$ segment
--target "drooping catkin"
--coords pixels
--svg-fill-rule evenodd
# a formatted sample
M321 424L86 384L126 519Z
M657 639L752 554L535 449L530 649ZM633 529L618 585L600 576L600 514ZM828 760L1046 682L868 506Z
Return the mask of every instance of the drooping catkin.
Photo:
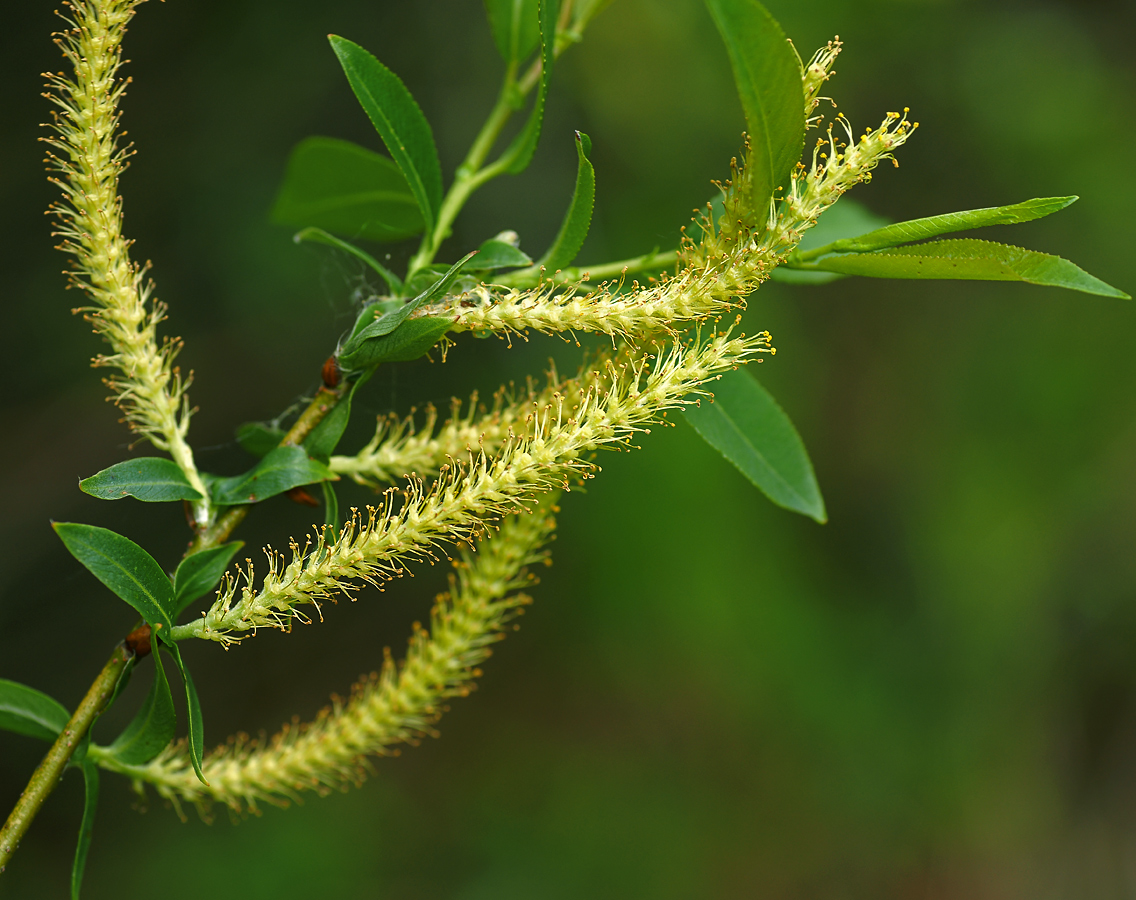
M456 562L449 592L439 597L432 612L429 630L416 627L404 662L396 665L387 653L381 671L357 683L346 701L336 700L309 724L288 724L271 739L252 740L240 735L204 758L203 770L208 786L197 780L183 742L175 744L143 766L122 766L108 756L100 756L99 764L132 777L137 785L150 784L166 799L195 803L204 814L211 803L220 802L235 810L256 810L258 802L285 803L310 790L320 793L358 783L366 776L366 757L392 754L397 746L430 734L446 699L468 695L480 673L477 668L491 653L491 645L504 637L503 628L530 600L521 590L535 582L526 567L548 559L542 548L554 530L555 495L548 495L534 510L507 517L493 536L480 542L476 554L465 549Z
M160 449L168 451L196 490L207 495L186 439L190 417L185 383L173 363L181 342L170 338L159 344L156 327L164 319L165 305L153 300L144 269L130 259L130 240L123 235L123 207L117 184L132 151L118 146L119 103L129 82L119 77L122 38L141 0L80 0L67 4L69 28L55 38L73 73L47 73L48 97L55 106L47 160L64 198L49 209L59 220L60 249L74 257L71 283L88 294L94 305L82 309L95 331L110 343L113 353L98 356L93 364L118 370L106 380L131 427ZM200 514L209 514L204 500Z

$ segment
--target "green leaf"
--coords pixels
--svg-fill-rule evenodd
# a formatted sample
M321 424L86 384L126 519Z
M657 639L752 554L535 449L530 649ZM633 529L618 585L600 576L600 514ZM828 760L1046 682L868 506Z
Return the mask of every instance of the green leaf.
M368 369L383 363L415 360L428 352L453 326L453 319L446 317L422 317L409 320L393 333L364 342L349 356L341 356L340 361L346 369Z
M162 663L159 641L152 637L152 653L155 669L154 681L143 705L132 721L107 749L107 753L124 765L141 765L150 760L166 747L175 736L176 724L176 715L172 696Z
M69 721L70 715L66 708L49 696L35 689L13 681L0 678L0 729L53 742Z
M121 462L78 482L81 490L100 499L115 500L130 496L146 502L159 502L183 500L201 500L203 495L192 487L180 468L171 460L158 457L144 457Z
M556 24L559 12L559 0L538 0L538 20L541 49L541 73L536 99L525 125L503 154L499 162L509 173L516 174L526 169L535 153L542 127L544 110L555 53Z
M472 251L456 263L438 280L411 301L375 317L378 310L376 305L366 308L358 320L351 336L344 345L339 358L342 366L348 370L355 367L343 361L368 340L390 334L402 325L415 310L438 297L444 296L446 290L469 260L475 256L478 251ZM374 316L371 321L364 324L364 318L369 315Z
M180 672L186 692L188 719L188 747L192 764L196 775L203 784L208 785L208 781L204 778L201 766L204 742L203 733L203 717L197 692L188 668L184 663L177 643L171 643L168 650L174 658Z
M800 61L780 26L763 5L755 0L705 0L727 48L747 123L750 145L746 166L751 183L751 207L762 221L775 190L788 186L791 173L800 158L805 130L804 97Z
M339 401L333 409L329 411L310 433L303 443L305 451L313 458L318 460L326 465L331 455L335 450L349 422L351 413L354 394L372 375L374 370L370 370L357 377L347 393ZM330 482L323 481L325 488Z
M504 268L512 268L529 265L533 262L530 257L513 244L495 238L483 242L478 248L477 264L469 267L475 271L486 271Z
M264 456L276 448L285 437L286 432L263 422L251 422L242 424L237 430L237 440L239 445L250 454L259 458Z
M103 712L109 710L114 704L121 693L128 685L139 659L137 655L132 655L126 662L116 681L114 689L110 698L104 707Z
M361 249L328 233L322 229L314 227L308 227L297 233L294 237L295 242L307 241L321 243L338 248L356 257L370 267L383 278L392 293L396 293L402 289L402 281L391 271L381 264L372 256Z
M215 587L236 552L244 545L244 541L237 541L200 551L182 559L175 573L174 582L175 605L173 612L174 618L195 600L205 595Z
M485 6L495 44L506 63L518 62L526 58L533 49L539 39L538 7L537 0L485 0Z
M417 200L428 230L433 230L441 204L443 191L441 167L429 124L410 92L399 78L371 54L357 44L332 34L328 39L343 68L352 89L407 181L410 191Z
M827 520L824 504L812 466L802 441L792 423L771 395L745 370L725 373L713 388L714 402L685 408L686 417L702 437L732 463L775 504L810 517L821 523Z
M816 225L806 231L798 247L799 254L792 255L787 264L783 264L774 269L771 275L772 280L784 283L799 284L821 284L847 277L835 273L801 270L791 267L799 255L808 255L813 249L848 237L852 237L889 224L889 220L875 214L862 205L845 195L819 217Z
M322 484L325 507L325 524L331 531L333 540L338 537L340 523L339 520L339 509L338 498L333 485L331 482L323 482Z
M897 223L878 228L858 236L835 240L830 243L806 249L799 255L803 262L833 252L867 252L931 238L948 233L988 226L1022 223L1038 219L1064 209L1077 200L1076 196L1037 198L1013 205L956 212Z
M71 900L79 900L82 881L93 832L93 828L99 793L99 774L97 765L91 760L85 759L81 765L84 781L84 809L73 864L71 880Z
M473 251L457 262L436 282L411 301L396 309L378 315L379 309L371 307L365 309L358 320L351 336L341 349L338 359L343 370L353 371L371 368L383 362L406 361L418 358L430 349L453 324L451 319L443 317L426 317L408 320L412 312L444 294L466 263L476 255L478 251ZM366 316L374 317L367 323Z
M171 615L174 608L174 593L170 580L150 554L129 539L105 528L76 523L53 523L53 527L71 554L77 559L108 588L142 615L152 628L171 628Z
M1020 281L1038 285L1060 287L1103 296L1131 299L1129 295L1105 283L1063 258L1018 247L973 239L951 239L872 252L826 257L814 264L816 270L882 278L984 280Z
M302 447L289 445L276 448L269 453L251 470L241 475L215 479L209 487L215 505L233 505L255 503L284 492L292 488L338 477L322 463L310 458Z
M554 272L567 266L575 259L588 233L594 205L595 187L594 169L589 159L591 148L590 138L584 133L577 131L575 137L578 156L578 172L573 195L568 211L557 235L549 249L536 264Z
M353 238L387 242L398 241L421 233L425 226L423 215L398 166L391 159L351 142L325 137L310 137L297 144L290 157L286 173L271 214L272 221L295 227L315 226Z

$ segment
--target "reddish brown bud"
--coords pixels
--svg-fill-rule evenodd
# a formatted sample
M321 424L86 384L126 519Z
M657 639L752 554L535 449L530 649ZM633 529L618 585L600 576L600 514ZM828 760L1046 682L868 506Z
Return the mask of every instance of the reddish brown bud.
M336 357L332 355L324 363L321 371L322 379L326 387L331 388L335 388L338 384L340 380L341 371Z
M145 657L151 653L151 627L147 624L143 624L128 634L124 640L125 647L129 650L138 658Z

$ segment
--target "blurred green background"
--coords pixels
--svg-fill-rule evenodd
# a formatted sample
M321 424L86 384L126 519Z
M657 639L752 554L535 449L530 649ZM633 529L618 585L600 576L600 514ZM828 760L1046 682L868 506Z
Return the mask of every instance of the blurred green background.
M103 899L157 889L163 897L620 898L1112 898L1136 894L1136 360L1131 303L1021 285L847 280L815 289L768 284L751 303L745 325L771 329L779 352L759 373L796 422L812 454L832 519L823 527L770 506L684 424L645 436L640 453L605 455L603 476L565 498L559 539L523 628L500 646L476 692L441 720L441 738L377 763L363 788L240 821L182 822L159 801L141 815L126 782L107 775L84 896ZM231 439L235 424L272 415L318 384L318 368L349 318L363 270L318 248L298 247L265 217L292 144L314 133L380 146L324 40L333 31L369 47L405 79L433 124L444 167L451 172L493 101L500 68L478 0L172 2L145 5L131 30L124 124L140 152L124 180L128 229L172 311L167 331L187 339L181 365L195 370L193 438L206 468L229 474L249 463ZM1072 192L1082 200L1060 216L983 235L1062 254L1130 293L1136 287L1133 34L1136 8L1129 0L984 2L959 0L767 0L805 56L837 32L847 45L829 89L859 130L906 104L922 128L855 198L896 219ZM172 567L187 537L179 512L82 496L74 481L126 456L129 438L87 362L100 345L74 316L43 210L56 194L43 177L41 71L59 68L50 2L6 7L0 54L4 90L0 154L4 324L0 558L0 672L74 704L132 616L72 561L48 529L48 518L94 522L130 534ZM592 135L598 182L596 222L580 261L602 261L668 246L738 149L743 120L720 41L698 0L616 0L558 67L541 148L530 170L477 194L445 250L449 260L507 226L538 254L555 232L574 180L573 128ZM212 740L310 715L403 642L443 583L441 567L421 566L416 578L326 610L326 621L285 636L268 632L228 653L207 645L188 648ZM363 443L373 415L484 388L580 353L555 337L505 344L461 338L447 363L392 366L368 385L348 444ZM64 897L81 805L80 778L66 777L0 882L3 897ZM44 748L29 739L0 734L0 806L8 810ZM313 513L278 498L247 523L248 550L305 529ZM145 690L144 676L110 718L121 725Z

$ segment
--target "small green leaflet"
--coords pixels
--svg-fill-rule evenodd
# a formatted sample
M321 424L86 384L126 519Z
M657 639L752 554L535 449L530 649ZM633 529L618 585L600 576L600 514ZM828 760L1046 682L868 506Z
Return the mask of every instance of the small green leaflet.
M244 541L236 541L219 546L200 551L185 558L179 564L174 577L175 606L173 612L173 618L183 611L190 603L206 594L215 587L236 552L244 545Z
M180 468L171 460L158 457L144 457L118 463L79 482L79 486L84 492L101 499L114 500L129 496L147 502L159 502L183 500L201 500L203 495L192 487Z
M378 315L377 304L364 310L358 319L352 334L341 350L338 359L342 368L347 371L366 370L383 362L408 361L424 354L442 337L452 324L450 318L430 317L408 320L409 315L423 305L443 295L467 262L475 256L478 251L473 251L457 262L436 282L411 301L397 308Z
M213 502L218 505L234 505L255 503L297 487L326 480L337 480L337 476L321 462L310 458L303 448L291 445L274 448L251 470L241 475L214 479L210 485Z
M804 93L800 61L780 26L764 6L756 0L705 0L727 48L747 123L750 147L746 163L751 183L751 207L761 221L776 190L788 186L791 173L800 158L805 130Z
M433 317L425 316L409 320L392 333L366 341L348 357L341 355L339 360L345 369L366 370L383 363L409 361L417 359L425 354L440 341L453 325L453 319L446 317Z
M875 214L862 205L845 195L819 217L816 225L806 231L798 247L798 254L794 254L787 264L780 265L773 270L771 277L774 281L793 284L821 284L847 277L834 273L796 269L791 265L799 256L807 255L812 249L826 245L847 237L852 237L889 224L889 220Z
M1076 196L1037 198L1013 205L956 212L887 225L857 236L840 239L821 245L802 246L803 252L794 255L794 259L804 262L835 252L868 252L931 238L948 233L988 226L1023 223L1044 217L1064 209L1077 200Z
M71 880L71 900L79 900L82 881L93 832L93 828L99 793L99 774L97 765L91 760L85 759L81 765L84 782L84 809L73 864Z
M188 745L191 761L196 775L203 784L208 785L208 781L204 778L201 765L203 754L203 718L199 700L194 683L188 669L183 662L177 643L171 643L168 650L174 658L182 677L186 693L188 716Z
M174 593L169 579L151 555L128 538L104 528L77 523L53 523L53 527L70 553L115 594L139 612L154 629L171 627L171 614L174 608Z
M536 150L543 122L543 115L555 54L556 24L559 12L559 0L538 0L538 26L541 49L541 71L536 100L524 127L512 142L495 165L502 165L509 173L518 174L527 168Z
M137 655L131 655L120 673L111 696L104 708L104 712L112 707L121 693L127 686L131 679L133 671L137 664L139 659Z
M532 264L532 259L515 245L499 239L494 238L483 242L478 249L477 264L469 267L475 271L485 271L526 266Z
M1036 285L1060 287L1097 295L1130 299L1129 295L1096 278L1064 258L1018 247L973 239L951 239L872 252L825 257L807 268L844 274L883 278L987 280L1020 281Z
M331 455L335 450L349 422L355 393L370 377L374 373L372 369L365 371L355 379L346 393L315 427L304 441L303 445L306 452L313 458L326 465ZM325 491L330 482L324 480Z
M265 456L279 445L286 435L285 431L264 422L251 422L242 424L237 430L236 438L239 445L250 454L259 458Z
M425 226L423 215L398 166L391 159L351 142L327 137L308 137L294 148L271 214L273 222L294 227L314 226L352 238L388 242L401 240L421 233Z
M42 692L14 681L0 679L0 729L53 742L69 721L70 713L58 702Z
M574 191L568 211L557 235L552 244L535 266L543 266L552 273L571 264L579 252L589 231L595 196L595 179L594 168L589 160L591 141L587 134L577 131L575 137L578 156L578 169Z
M539 39L539 30L537 0L485 0L485 8L494 40L501 55L506 63L518 62L526 58L533 49Z
M155 670L154 680L149 693L138 713L126 728L107 749L107 753L121 763L128 765L141 765L150 760L166 747L175 736L176 716L172 696L162 663L159 642L152 638L152 654Z
M392 293L398 293L402 288L402 281L394 273L374 259L374 257L357 247L334 236L321 228L309 227L295 234L293 240L298 243L304 241L316 242L331 246L344 251L356 257L370 267L383 278Z
M380 308L376 305L366 308L360 316L351 336L344 346L340 356L341 364L348 369L355 367L343 361L344 357L350 355L362 344L368 340L389 334L399 327L418 308L436 298L442 296L464 266L476 255L478 251L472 251L456 263L438 280L413 299L379 316L373 315ZM370 321L364 324L364 318L372 316Z
M421 210L428 231L433 229L442 200L443 188L441 168L431 129L418 104L400 79L371 54L357 44L336 35L330 35L329 41L341 64L352 89L402 173Z
M826 511L813 468L801 439L792 423L771 395L743 369L726 373L713 385L714 403L703 400L700 406L688 406L685 410L686 417L700 435L732 463L775 504L810 517L821 523L828 521Z

